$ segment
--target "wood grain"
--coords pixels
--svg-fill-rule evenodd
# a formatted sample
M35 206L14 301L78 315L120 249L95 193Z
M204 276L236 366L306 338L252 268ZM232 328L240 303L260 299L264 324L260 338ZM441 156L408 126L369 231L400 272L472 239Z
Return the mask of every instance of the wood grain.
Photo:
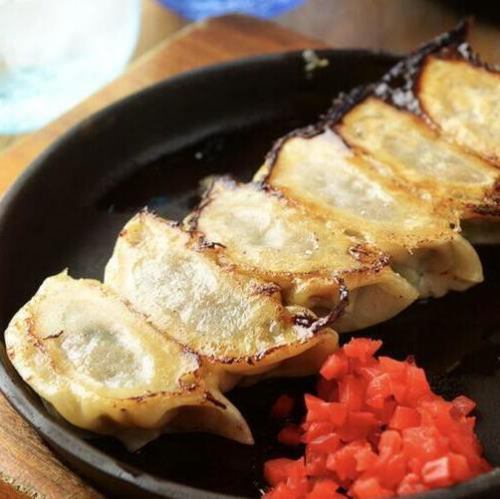
M141 0L142 11L141 18L141 27L138 42L131 60L134 61L140 57L188 24L188 21L180 17L172 11L164 7L164 5L157 0Z
M88 486L79 478L63 466L35 432L10 406L1 395L0 402L0 477L3 481L0 487L0 497L9 499L23 497L59 499L97 499L103 497Z
M24 168L44 149L70 127L97 110L118 99L174 74L200 66L252 55L306 48L316 48L324 46L321 42L294 33L268 22L240 16L231 16L213 19L189 26L141 58L121 77L45 128L17 142L0 157L0 193L3 193ZM42 442L36 433L10 406L4 397L0 395L0 479L0 498L11 499L22 497L31 497L53 499L92 499L102 497L64 467Z

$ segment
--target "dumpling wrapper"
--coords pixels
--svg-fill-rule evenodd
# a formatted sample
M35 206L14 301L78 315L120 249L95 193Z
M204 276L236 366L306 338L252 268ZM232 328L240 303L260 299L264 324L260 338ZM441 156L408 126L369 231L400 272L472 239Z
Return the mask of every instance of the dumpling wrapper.
M374 166L347 147L340 137L328 129L312 137L292 136L282 142L276 154L258 172L255 179L263 181L302 203L345 225L351 232L390 255L392 267L417 288L421 297L441 296L450 290L464 290L483 280L481 264L476 252L468 242L457 233L450 229L448 220L434 215L426 205L400 187L388 177L380 174Z
M275 368L277 374L299 375L313 373L329 353L336 351L338 338L336 333L326 326L333 316L319 319L308 310L301 307L284 307L279 286L238 272L233 265L220 261L221 246L206 241L200 234L183 230L179 225L162 219L148 212L142 212L128 222L117 240L113 254L106 267L105 282L143 314L161 331L165 331L188 349L210 360L212 364L237 375L256 375Z
M23 379L66 420L76 426L99 433L131 436L136 429L143 439L149 430L155 435L167 427L207 431L244 443L253 443L251 432L241 414L219 391L216 378L203 364L199 356L184 349L177 343L154 328L110 290L97 281L84 279L74 280L64 272L45 280L33 298L16 313L5 332L5 340L9 359Z
M350 110L335 127L336 132L352 147L380 162L390 170L386 174L404 182L409 189L414 189L415 194L428 201L442 211L449 210L463 220L481 216L481 209L490 199L495 186L500 177L500 171L493 166L442 138L419 117L399 109L374 97L369 97Z
M357 330L387 320L401 311L418 297L416 290L388 266L388 257L357 238L347 235L345 228L287 198L280 193L256 184L238 184L228 179L219 179L207 192L199 207L187 221L189 226L200 231L210 240L222 244L221 254L237 266L240 271L278 284L282 289L286 302L314 309L318 307L330 309L338 303L340 279L344 282L349 291L349 305L334 325L338 332Z
M500 85L500 73L460 58L459 54L448 57L430 56L424 61L415 90L423 111L438 128L457 143L480 155L500 167Z
M415 90L423 112L442 133L458 144L482 157L486 161L500 169L500 82L500 73L459 58L442 58L433 56L426 59L421 71ZM492 185L489 193L482 204L473 208L477 217L466 220L463 225L464 233L472 242L481 244L496 243L500 242L500 183L498 179Z

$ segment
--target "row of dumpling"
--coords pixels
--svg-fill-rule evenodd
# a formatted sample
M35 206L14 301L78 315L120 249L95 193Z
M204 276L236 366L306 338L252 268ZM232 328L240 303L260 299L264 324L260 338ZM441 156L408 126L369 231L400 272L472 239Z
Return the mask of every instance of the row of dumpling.
M113 433L132 444L148 440L164 427L212 431L243 442L251 442L251 433L238 411L221 395L243 379L247 384L266 376L298 376L316 372L327 356L337 349L337 333L329 327L333 323L342 331L358 329L389 318L415 300L417 291L389 267L387 255L366 245L335 222L315 214L277 192L252 184L242 186L223 178L212 186L199 208L181 225L144 211L136 215L120 232L112 257L106 266L104 284L91 280L73 280L66 272L47 279L33 298L14 317L6 332L7 353L23 378L68 421L80 427L103 433ZM208 223L203 232L193 226ZM151 430L145 434L132 429Z
M294 376L312 373L337 346L337 336L331 325L340 332L360 329L391 318L419 297L441 296L449 290L464 290L482 280L481 264L472 246L459 234L459 218L483 216L484 197L475 196L496 175L494 167L446 140L419 118L370 95L335 121L281 139L252 184L239 184L225 177L214 182L198 208L180 225L143 211L123 228L106 269L104 285L91 280L74 280L64 273L46 280L33 299L16 314L5 334L9 357L23 378L69 422L84 428L125 438L150 437L166 427L210 431L250 444L252 435L239 411L221 394L240 382L252 382L264 376Z
M303 375L317 370L325 357L337 349L337 334L329 326L345 305L346 292L342 284L335 283L340 302L329 314L320 319L305 307L285 305L280 286L238 270L219 244L209 242L203 235L144 211L135 216L121 231L112 256L106 267L104 284L90 279L72 279L66 272L47 278L33 298L16 313L5 334L8 356L24 380L65 419L74 425L96 432L116 435L131 447L137 447L154 437L167 426L172 429L209 431L246 443L253 443L251 432L238 410L222 394L244 378L252 381L271 371L276 375ZM334 286L333 276L329 276L330 287Z
M416 288L421 296L441 296L450 289L462 290L483 279L480 262L472 246L458 234L462 231L472 243L495 243L499 241L500 187L500 73L480 62L466 41L468 25L464 22L454 30L437 38L397 64L380 81L340 96L320 124L291 134L278 142L255 179L318 212L339 222L390 256L390 266Z
M463 22L455 29L437 38L400 62L378 82L339 99L330 111L327 128L337 135L351 151L363 158L366 166L372 170L381 185L397 184L397 188L410 193L420 201L425 203L457 228L462 227L466 236L474 243L495 243L499 241L500 193L499 171L500 159L500 73L480 61L467 42L468 22Z

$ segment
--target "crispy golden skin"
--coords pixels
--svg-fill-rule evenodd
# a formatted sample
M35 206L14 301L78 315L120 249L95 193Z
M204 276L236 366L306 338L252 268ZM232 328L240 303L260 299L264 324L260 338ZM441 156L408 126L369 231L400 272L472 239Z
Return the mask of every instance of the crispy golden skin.
M418 297L417 291L389 267L387 255L371 247L358 238L346 234L346 228L323 216L310 210L277 192L257 184L239 184L226 178L215 182L207 192L198 209L186 220L189 226L203 233L207 239L222 244L221 255L236 265L239 271L276 283L282 288L287 303L314 309L319 306L328 310L338 304L339 282L343 281L349 290L349 305L342 316L334 325L339 332L361 329L388 319L402 310Z
M240 413L219 391L217 377L207 370L199 356L184 349L177 343L154 328L115 294L97 281L89 280L75 280L64 273L46 279L34 297L16 313L4 334L9 358L23 379L44 399L72 424L92 431L120 436L135 431L161 431L166 425L175 427L179 420L185 429L184 414L191 417L191 430L204 429L244 443L253 443L249 428Z
M105 282L148 318L159 330L164 331L190 350L210 360L212 364L232 373L254 375L278 367L280 363L315 348L319 352L323 352L325 343L329 352L335 351L337 344L337 334L325 326L329 319L319 319L306 309L299 307L287 307L283 305L279 287L274 284L240 273L229 263L224 262L223 251L218 245L209 243L199 234L183 230L178 225L142 211L125 226L117 241L113 255L106 267ZM297 359L296 370L302 373L303 367ZM324 359L324 355L315 362L314 368Z
M482 206L490 200L500 173L495 167L444 139L420 118L410 113L396 108L374 97L370 97L357 105L346 114L335 129L350 146L382 163L387 169L386 174L401 182L403 187L413 190L415 194L435 207L444 214L449 210L451 220L456 215L462 219L478 218Z
M458 58L443 58L431 56L424 61L415 90L423 110L426 114L439 129L457 143L475 152L487 160L500 166L500 90L500 74Z
M457 53L452 57L442 57L430 56L426 58L420 72L415 91L425 115L443 136L483 158L484 162L500 168L500 123L498 119L500 112L500 74L484 67L477 66L461 58ZM468 239L475 243L483 244L498 243L500 239L500 182L497 176L484 191L482 202L480 192L469 205L462 218L464 233Z
M268 161L256 175L256 179L264 181L305 205L342 224L350 231L391 255L391 265L419 290L420 296L441 296L449 290L464 290L483 279L481 265L477 254L467 241L449 227L449 220L434 215L430 208L395 183L391 177L383 174L372 164L346 146L340 137L330 130L324 132L311 138L291 137L283 142L273 161Z

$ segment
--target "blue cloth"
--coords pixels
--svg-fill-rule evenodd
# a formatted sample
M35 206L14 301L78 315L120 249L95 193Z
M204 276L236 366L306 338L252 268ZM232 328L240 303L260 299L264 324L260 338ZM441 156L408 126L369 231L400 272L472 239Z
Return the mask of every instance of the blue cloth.
M243 13L265 18L274 17L301 4L305 0L159 0L163 4L186 19L197 20L211 16L215 16L230 13Z

